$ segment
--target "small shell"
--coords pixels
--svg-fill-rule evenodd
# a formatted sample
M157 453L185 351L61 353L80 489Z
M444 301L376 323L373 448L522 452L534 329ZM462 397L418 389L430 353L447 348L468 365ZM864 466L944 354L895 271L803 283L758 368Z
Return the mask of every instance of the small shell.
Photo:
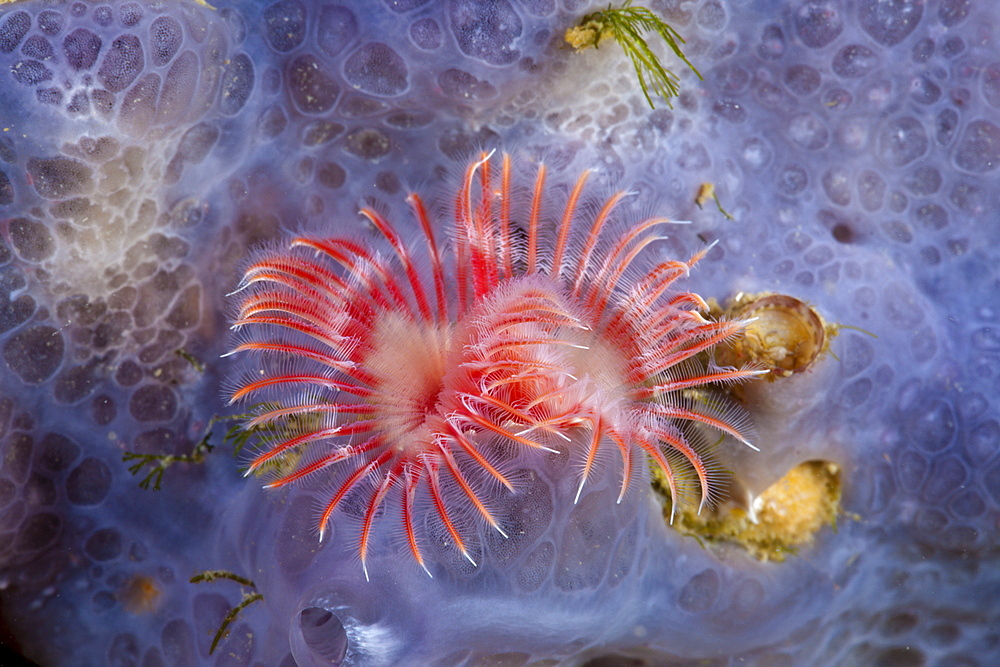
M747 326L743 337L733 343L733 351L741 361L753 361L771 370L770 379L789 376L809 369L828 348L832 332L815 309L799 299L787 295L770 293L757 295L740 295L728 310L735 319L754 319Z

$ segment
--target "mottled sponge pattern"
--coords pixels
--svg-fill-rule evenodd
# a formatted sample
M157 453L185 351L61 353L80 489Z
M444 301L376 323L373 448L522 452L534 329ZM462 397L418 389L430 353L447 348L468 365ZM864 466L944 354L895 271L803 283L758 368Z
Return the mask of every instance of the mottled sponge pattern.
M101 2L51 0L0 5L0 605L11 645L37 663L95 665L526 664L632 658L651 664L993 664L1000 659L997 522L1000 515L1000 273L1000 9L971 0L833 0L648 2L681 32L704 81L679 68L683 92L671 107L647 108L628 63L613 44L575 54L562 46L562 31L604 4L557 0L314 2ZM264 492L256 479L243 480L214 416L227 413L220 392L233 368L218 359L228 341L226 300L252 247L292 232L376 238L355 213L362 201L418 232L402 201L412 188L427 196L454 191L456 173L476 150L498 146L549 165L552 189L568 188L582 168L595 167L594 184L635 190L626 206L690 221L658 246L665 257L685 258L718 239L684 287L722 300L739 292L778 291L809 301L828 319L878 335L843 329L815 370L754 391L747 405L757 425L759 453L735 449L729 461L742 488L757 494L799 462L821 458L840 465L845 504L836 529L782 563L760 563L735 548L706 548L668 528L652 494L636 492L619 505L612 474L590 484L578 503L565 458L532 463L531 482L507 500L522 529L506 540L484 532L475 568L452 549L440 548L433 580L387 542L373 555L367 582L348 540L358 525L342 516L321 545L313 529L319 488ZM164 472L161 491L141 490L122 453L189 455L208 432L216 449L200 464L176 463ZM243 610L214 654L211 640L229 610L254 591L265 597ZM255 589L226 579L191 585L195 572L222 568L254 581ZM693 200L704 182L711 182L733 220Z

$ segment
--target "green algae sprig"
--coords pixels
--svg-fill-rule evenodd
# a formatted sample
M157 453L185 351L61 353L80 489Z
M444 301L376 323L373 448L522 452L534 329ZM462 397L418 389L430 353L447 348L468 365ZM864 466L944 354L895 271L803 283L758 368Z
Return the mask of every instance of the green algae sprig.
M229 628L243 610L254 603L263 600L263 595L257 591L256 583L249 579L228 571L218 570L206 570L197 574L190 579L190 583L202 583L225 579L233 581L239 584L241 588L241 601L229 610L223 619L213 638L209 651L209 655L213 654L219 644L229 633Z
M679 93L679 78L675 73L665 68L641 34L651 31L659 35L674 53L679 58L701 79L701 75L682 51L680 45L686 43L680 34L646 7L631 7L631 0L627 0L620 8L613 8L609 5L607 9L584 16L578 25L568 29L565 34L565 41L576 49L598 48L602 42L612 39L618 43L632 62L644 96L651 108L655 108L650 91L666 100L669 107L669 99Z

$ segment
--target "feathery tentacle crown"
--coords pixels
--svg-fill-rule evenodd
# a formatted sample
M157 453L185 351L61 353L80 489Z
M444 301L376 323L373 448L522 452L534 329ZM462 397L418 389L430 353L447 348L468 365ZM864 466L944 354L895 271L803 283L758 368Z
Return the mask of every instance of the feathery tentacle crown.
M264 433L248 472L270 471L269 489L324 473L333 481L317 521L321 541L333 513L349 504L361 522L358 550L366 575L373 525L393 497L408 548L427 573L423 528L430 512L448 540L473 563L467 546L478 520L503 533L505 517L492 508L495 494L517 492L504 462L516 453L570 449L579 475L577 498L592 474L600 451L616 452L622 464L619 501L648 461L661 470L676 501L694 491L704 506L719 494L719 471L690 432L706 425L749 444L748 421L741 411L691 388L741 380L761 371L704 365L694 357L741 332L745 322L706 320L704 300L696 294L668 290L706 254L707 248L686 261L663 261L633 280L636 258L656 239L655 228L669 220L647 218L617 238L605 238L613 210L628 193L618 191L595 210L580 203L589 171L579 176L553 229L542 213L547 169L541 165L519 211L510 156L503 155L498 168L485 153L468 167L454 201L454 224L447 258L422 199L414 193L407 198L424 236L417 248L406 245L393 225L372 208L360 211L387 240L388 253L347 238L294 238L285 249L267 251L249 265L238 291L241 299L233 326L240 338L232 353L255 353L260 370L238 383L231 400L254 400L257 414L246 426Z

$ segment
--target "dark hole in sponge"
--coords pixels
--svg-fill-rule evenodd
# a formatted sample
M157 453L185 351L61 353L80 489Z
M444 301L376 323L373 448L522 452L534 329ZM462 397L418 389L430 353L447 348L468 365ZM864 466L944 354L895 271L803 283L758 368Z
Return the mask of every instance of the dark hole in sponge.
M846 244L852 243L856 240L856 235L849 225L845 223L839 223L832 228L831 232L834 239L839 242Z
M320 664L341 665L346 656L348 645L348 638L342 622L331 612L320 607L307 607L299 613L299 622L303 642L313 657L317 659Z

